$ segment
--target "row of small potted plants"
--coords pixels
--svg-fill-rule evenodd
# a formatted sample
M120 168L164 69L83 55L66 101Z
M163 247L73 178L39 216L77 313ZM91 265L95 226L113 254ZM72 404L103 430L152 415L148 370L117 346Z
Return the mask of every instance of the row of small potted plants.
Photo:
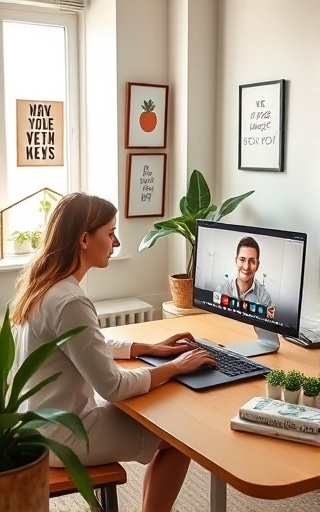
M317 405L320 394L320 377L310 377L297 370L292 370L286 371L279 369L274 369L266 376L267 388L267 397L279 400L283 400L290 403L301 403L308 406L314 407Z

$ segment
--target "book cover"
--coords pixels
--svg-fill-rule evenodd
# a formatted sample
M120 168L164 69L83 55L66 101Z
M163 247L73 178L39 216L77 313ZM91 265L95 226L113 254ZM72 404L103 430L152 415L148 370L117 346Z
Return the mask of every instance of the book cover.
M230 426L232 430L247 432L285 440L297 442L305 444L309 444L315 446L320 447L320 434L310 434L301 432L297 430L292 430L256 423L242 419L239 415L238 415L231 419Z
M240 418L253 422L269 426L291 430L295 430L299 432L313 434L315 435L320 433L320 410L316 408L306 406L297 404L292 404L278 400L261 397L254 397L241 407L239 411Z

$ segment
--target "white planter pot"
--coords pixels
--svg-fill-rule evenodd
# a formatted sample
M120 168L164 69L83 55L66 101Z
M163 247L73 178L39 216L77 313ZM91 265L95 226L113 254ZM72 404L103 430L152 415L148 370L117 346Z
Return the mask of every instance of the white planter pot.
M281 400L283 399L282 392L282 386L280 385L273 385L267 382L266 385L266 396L271 399L277 400Z
M26 240L21 243L16 240L14 242L14 250L15 254L26 254L30 253L30 244L29 240Z
M300 390L295 391L291 391L286 389L283 389L283 398L285 402L294 404L298 404L300 394Z
M311 397L304 395L303 391L301 394L301 404L306 406L315 407L316 399L318 397Z

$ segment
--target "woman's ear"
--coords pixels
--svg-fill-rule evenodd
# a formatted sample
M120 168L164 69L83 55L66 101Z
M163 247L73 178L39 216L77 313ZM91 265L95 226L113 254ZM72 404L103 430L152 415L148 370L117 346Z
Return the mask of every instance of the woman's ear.
M87 247L87 232L85 232L81 238L80 244L83 249L86 249Z

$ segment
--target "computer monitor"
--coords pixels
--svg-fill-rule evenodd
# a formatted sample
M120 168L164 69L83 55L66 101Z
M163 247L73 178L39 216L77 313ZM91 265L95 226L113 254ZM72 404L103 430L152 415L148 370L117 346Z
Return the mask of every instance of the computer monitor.
M196 236L193 305L198 308L252 325L258 335L251 341L227 347L247 356L251 356L274 352L280 347L278 334L299 337L299 332L307 235L303 233L258 227L235 225L198 219Z

